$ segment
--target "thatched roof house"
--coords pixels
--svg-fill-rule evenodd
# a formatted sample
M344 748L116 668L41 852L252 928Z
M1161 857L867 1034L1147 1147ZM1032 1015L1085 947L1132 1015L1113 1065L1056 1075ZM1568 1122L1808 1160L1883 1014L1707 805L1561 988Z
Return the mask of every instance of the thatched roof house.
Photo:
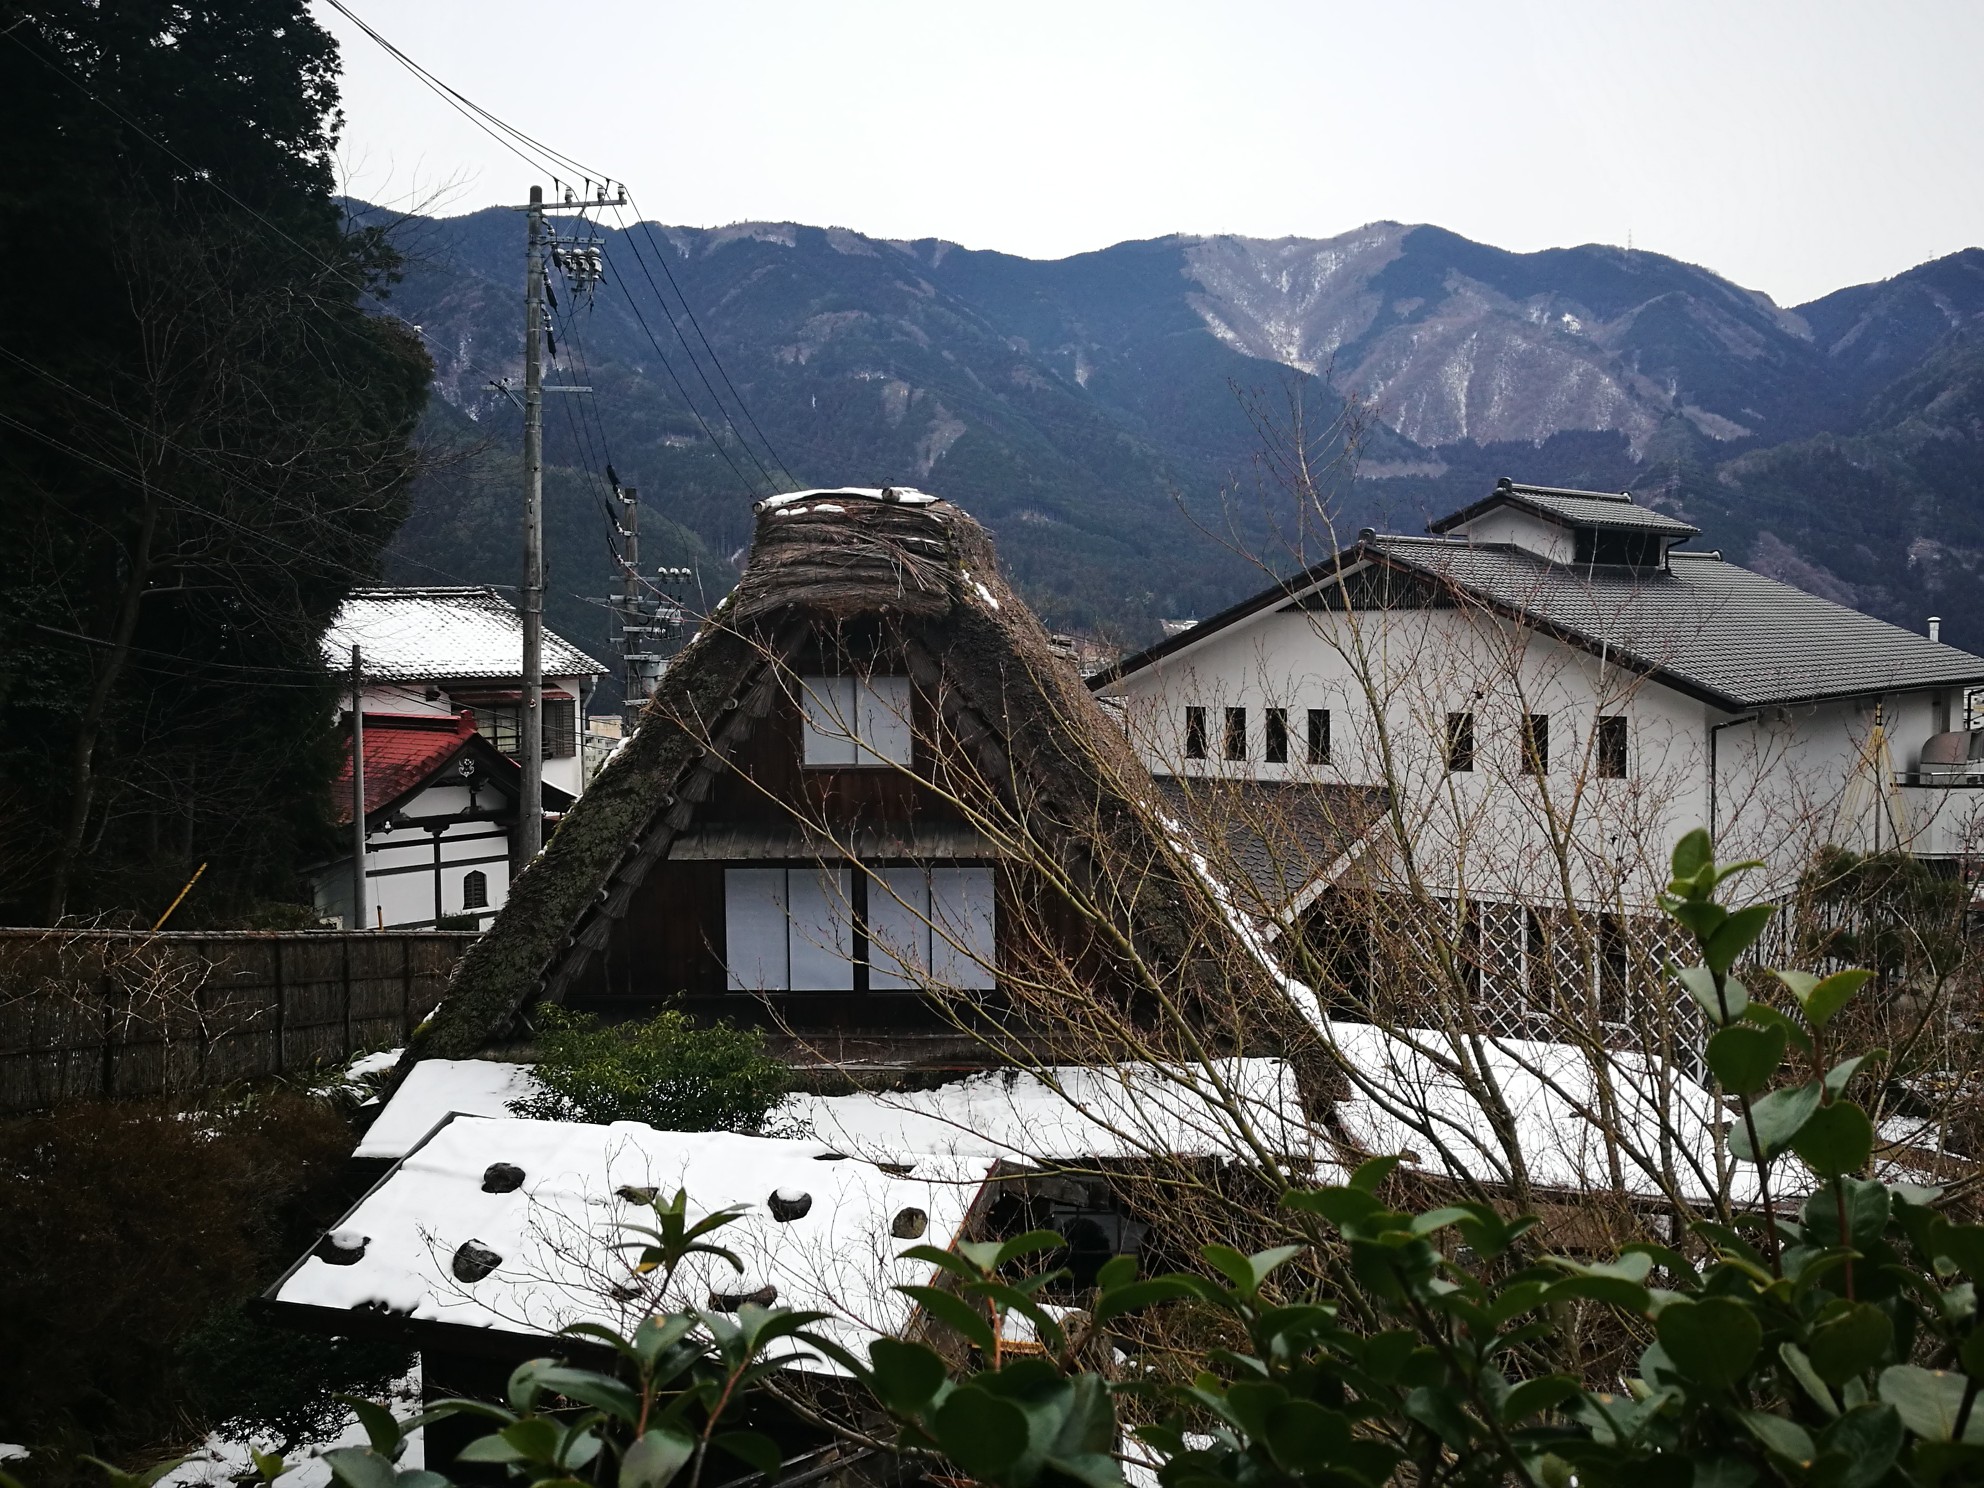
M445 1002L415 1044L414 1057L461 1057L529 1039L529 1008L546 998L623 1017L665 1005L777 1027L822 1062L957 1065L988 1062L998 1041L1034 1024L1026 1009L1088 996L1112 1012L1158 1001L1226 1010L1262 973L1165 823L1149 776L1042 626L1002 579L988 534L962 509L915 491L807 491L762 502L748 565L739 585L670 668L635 735L565 818L540 858L520 876L500 917L460 963ZM1061 1047L1032 1052L1088 1060L1100 1051L1066 1047L1065 1016Z

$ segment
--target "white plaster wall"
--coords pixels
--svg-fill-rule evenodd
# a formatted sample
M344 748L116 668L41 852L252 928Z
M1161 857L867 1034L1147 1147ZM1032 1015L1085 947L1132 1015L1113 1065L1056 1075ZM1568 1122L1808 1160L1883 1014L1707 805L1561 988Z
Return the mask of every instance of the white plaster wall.
M1469 540L1477 544L1515 544L1556 562L1571 563L1575 555L1575 537L1570 529L1512 507L1502 505L1449 532L1448 536Z
M436 917L435 834L422 826L377 829L369 835L366 856L369 924L393 927L432 925ZM510 881L510 831L488 820L451 822L440 835L440 914L455 915L465 913L464 888L468 872L479 871L486 875L488 904L482 912L482 926L506 900ZM314 887L318 913L350 921L351 906L349 858L318 873ZM469 808L469 793L465 787L449 785L424 790L403 808L404 815L415 819L450 816ZM494 792L481 792L484 805L489 804Z
M1773 871L1758 891L1781 888L1825 841L1866 850L1912 830L1919 850L1932 851L1960 814L1974 840L1984 839L1984 812L1934 801L1935 819L1891 788L1880 797L1863 762L1873 721L1872 699L1766 710L1753 720L1725 712L1673 688L1606 665L1597 657L1477 610L1396 610L1358 614L1271 612L1205 637L1104 691L1125 700L1125 723L1148 764L1159 773L1397 785L1407 837L1430 886L1494 897L1556 897L1567 873L1578 895L1648 903L1664 882L1667 855L1678 836L1713 819L1723 858L1763 857ZM1934 727L1933 693L1887 695L1881 710L1895 770L1907 770ZM1589 751L1596 718L1616 713L1629 719L1629 778L1600 779ZM1444 768L1445 715L1474 712L1476 769L1462 774ZM1550 717L1550 765L1541 779L1521 770L1524 717L1530 713ZM1332 758L1326 766L1306 763L1305 712L1314 706L1332 711ZM1290 763L1262 760L1263 709L1289 709ZM1247 709L1249 758L1221 759L1225 707ZM1184 759L1185 706L1206 707L1208 760ZM1715 790L1708 785L1711 746L1717 761Z

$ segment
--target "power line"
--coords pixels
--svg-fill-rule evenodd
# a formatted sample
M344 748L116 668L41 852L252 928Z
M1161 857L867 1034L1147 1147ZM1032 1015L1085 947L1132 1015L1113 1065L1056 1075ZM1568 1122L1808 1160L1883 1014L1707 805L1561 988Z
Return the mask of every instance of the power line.
M728 373L703 330L688 299L675 279L660 246L655 242L651 227L641 214L639 207L630 194L629 199L636 223L648 240L655 257L710 359L745 419L786 478L788 484L797 488L799 483L757 423L748 406L736 389ZM636 261L641 261L645 274L645 264L636 245ZM620 222L620 212L615 208L616 223Z
M530 136L443 81L358 16L341 0L326 0L337 11L463 117L520 160L547 173L559 185L559 171L575 171L587 181L604 184L614 178ZM739 393L677 283L651 231L636 211L636 218L702 346L743 417L790 484L799 484L765 435ZM651 274L638 243L622 223L621 230L671 326L714 403L720 419L731 428L745 452L774 490L778 483L734 422ZM757 494L713 435L629 294L628 301L684 402L751 494Z

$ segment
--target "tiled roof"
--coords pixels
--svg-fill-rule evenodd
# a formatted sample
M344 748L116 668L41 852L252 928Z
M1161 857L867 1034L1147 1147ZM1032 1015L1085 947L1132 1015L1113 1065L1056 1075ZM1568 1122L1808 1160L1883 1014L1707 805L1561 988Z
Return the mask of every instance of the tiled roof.
M1561 565L1511 545L1478 545L1455 539L1379 536L1365 544L1397 563L1443 578L1496 607L1514 610L1652 673L1736 707L1984 682L1984 659L1705 554L1673 551L1667 571Z
M1429 524L1429 531L1440 535L1499 504L1526 508L1569 525L1603 529L1647 532L1683 539L1697 535L1700 529L1634 502L1629 492L1611 493L1499 483L1490 495L1462 510Z
M1288 903L1368 833L1386 809L1384 788L1311 781L1275 781L1160 776L1155 779L1163 809L1173 812L1215 860L1211 866L1226 875L1244 877L1254 902L1240 906L1250 912L1271 912Z
M364 720L365 800L367 818L423 784L454 757L475 734L472 718L465 712L460 718L436 714L366 714ZM333 785L333 807L338 824L351 823L351 759L347 740Z
M322 651L333 671L348 669L352 644L359 645L366 678L385 681L436 681L459 678L519 678L522 674L522 617L515 607L494 589L485 587L359 589L348 597L322 639ZM548 677L604 674L607 668L547 628L543 638L543 674Z

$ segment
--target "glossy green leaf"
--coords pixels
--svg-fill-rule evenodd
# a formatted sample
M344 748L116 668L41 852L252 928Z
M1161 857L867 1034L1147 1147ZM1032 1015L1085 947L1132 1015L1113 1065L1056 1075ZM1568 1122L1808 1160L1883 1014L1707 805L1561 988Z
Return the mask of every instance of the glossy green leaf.
M1817 1455L1817 1448L1810 1435L1804 1428L1785 1418L1764 1411L1747 1410L1739 1413L1740 1419L1753 1436L1772 1454L1802 1466L1809 1465Z
M1499 1413L1504 1424L1518 1424L1541 1411L1549 1410L1578 1394L1580 1389L1579 1381L1568 1375L1557 1374L1537 1377L1515 1385L1500 1403Z
M1805 1351L1789 1340L1779 1344L1778 1354L1790 1374L1816 1406L1828 1417L1836 1417L1840 1412L1840 1404L1832 1390L1820 1376Z
M1764 1002L1752 1001L1747 1004L1743 1014L1745 1020L1760 1027L1781 1029L1792 1046L1809 1055L1814 1051L1810 1035L1799 1020Z
M995 1338L988 1316L953 1293L938 1288L919 1286L903 1286L896 1289L918 1303L936 1320L957 1332L988 1356L995 1351Z
M1821 1029L1873 976L1872 971L1850 968L1825 977L1816 983L1801 1001L1808 1020L1815 1029Z
M948 1377L947 1367L941 1356L923 1345L884 1337L873 1340L867 1347L872 1369L871 1386L884 1403L899 1412L914 1414L935 1396Z
M1885 1312L1870 1303L1858 1302L1814 1329L1806 1350L1816 1372L1829 1384L1838 1385L1873 1368L1888 1353L1893 1341L1893 1323Z
M1822 1454L1839 1453L1845 1460L1837 1480L1837 1488L1873 1488L1885 1478L1899 1456L1904 1440L1903 1424L1897 1412L1886 1404L1868 1403L1847 1411L1820 1433L1819 1444Z
M1019 1406L979 1388L961 1388L953 1391L937 1412L933 1422L938 1442L945 1454L964 1471L980 1479L995 1480L1027 1450L1030 1438L1027 1417Z
M1856 1103L1842 1101L1820 1107L1809 1115L1790 1142L1792 1150L1821 1177L1834 1178L1862 1170L1871 1156L1874 1137L1872 1122Z
M1671 855L1672 878L1683 883L1691 883L1703 868L1710 866L1713 861L1713 844L1709 833L1705 828L1697 827L1684 834L1676 843Z
M1740 956L1751 947L1776 912L1776 905L1760 903L1747 906L1730 913L1724 923L1715 929L1702 948L1703 961L1714 972L1726 974Z
M1750 1005L1748 991L1736 977L1724 977L1719 984L1713 972L1706 966L1697 965L1677 969L1676 978L1702 1008L1712 1024L1718 1028L1741 1018Z
M1713 1297L1697 1302L1678 1300L1661 1309L1655 1321L1656 1333L1664 1350L1683 1375L1713 1389L1728 1389L1745 1376L1762 1345L1762 1328L1752 1310L1732 1298Z
M334 1478L348 1488L394 1488L395 1474L390 1461L367 1448L350 1447L325 1450L320 1458L329 1468ZM461 1455L467 1457L467 1448Z
M1403 1159L1398 1155L1382 1155L1364 1159L1351 1173L1348 1180L1349 1187L1372 1194L1391 1174Z
M1752 1094L1766 1087L1782 1062L1787 1040L1783 1029L1738 1024L1719 1029L1710 1039L1707 1046L1707 1062L1715 1076L1729 1092L1740 1095Z
M1775 1090L1752 1103L1750 1113L1761 1152L1752 1150L1749 1128L1740 1117L1732 1125L1729 1138L1731 1152L1737 1157L1754 1162L1768 1162L1787 1150L1791 1141L1819 1106L1820 1085L1816 1081L1797 1086Z
M1906 1428L1928 1441L1948 1442L1954 1439L1955 1424L1961 1411L1968 1381L1965 1375L1900 1363L1883 1370L1879 1376L1878 1395L1881 1401L1894 1407ZM1984 1441L1984 1411L1973 1409L1966 1425L1964 1441Z
M1104 1292L1091 1311L1091 1319L1097 1329L1116 1318L1149 1306L1196 1295L1195 1289L1182 1278L1162 1277L1132 1282Z
M622 1458L618 1478L618 1488L665 1488L694 1454L696 1440L683 1429L673 1424L648 1430L628 1446Z

